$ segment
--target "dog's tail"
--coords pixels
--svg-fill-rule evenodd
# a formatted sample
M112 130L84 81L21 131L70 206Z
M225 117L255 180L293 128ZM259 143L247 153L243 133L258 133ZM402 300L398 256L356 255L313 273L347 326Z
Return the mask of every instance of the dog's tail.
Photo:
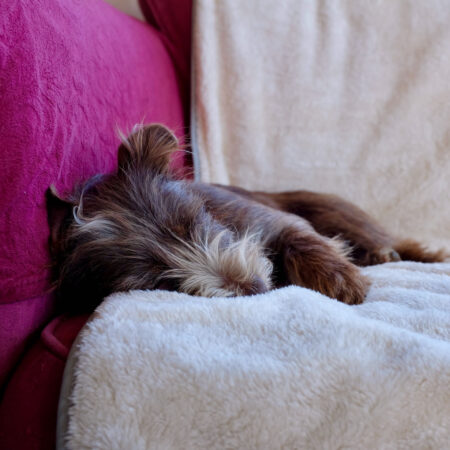
M163 125L159 124L153 124L142 126L136 124L132 132L127 138L121 133L122 142L118 151L118 160L119 174L121 170L125 172L132 167L142 167L149 169L158 173L167 175L169 172L170 157L172 153L179 149L179 144L175 134Z
M435 251L430 250L416 241L407 239L409 240L403 240L396 244L394 248L400 256L402 260L416 261L421 262L427 263L436 262L442 262L449 258L450 256L447 252L442 249Z

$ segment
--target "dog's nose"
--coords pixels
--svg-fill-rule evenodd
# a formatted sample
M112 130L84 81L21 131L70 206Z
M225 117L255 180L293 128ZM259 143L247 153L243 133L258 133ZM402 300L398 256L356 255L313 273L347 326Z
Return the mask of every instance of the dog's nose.
M243 295L253 295L268 292L269 289L266 283L258 276L254 276L252 280L248 284L247 286L243 286Z

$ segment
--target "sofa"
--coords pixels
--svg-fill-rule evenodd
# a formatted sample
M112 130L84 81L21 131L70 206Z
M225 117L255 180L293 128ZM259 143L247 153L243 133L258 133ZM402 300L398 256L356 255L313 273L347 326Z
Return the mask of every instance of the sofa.
M181 141L188 135L189 111L191 0L146 0L140 2L147 24L128 16L102 0L13 0L0 4L0 135L2 162L0 222L1 231L0 254L0 449L54 449L58 398L66 359L74 340L88 316L68 316L55 305L50 276L50 258L47 246L49 232L45 203L45 191L53 183L61 193L69 193L76 184L95 174L115 170L119 129L127 133L135 123L161 122L174 130ZM174 168L189 167L191 163L184 154L176 154L173 161Z

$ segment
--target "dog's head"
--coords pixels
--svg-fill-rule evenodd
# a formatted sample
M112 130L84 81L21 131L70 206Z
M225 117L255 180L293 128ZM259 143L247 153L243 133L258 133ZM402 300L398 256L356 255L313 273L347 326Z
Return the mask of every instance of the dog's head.
M247 235L242 236L219 223L205 207L205 202L189 181L178 180L170 174L169 165L170 154L178 148L177 138L162 125L150 125L137 130L119 146L117 173L91 179L69 200L61 200L54 189L50 188L47 193L47 203L50 228L50 248L54 263L57 295L67 310L89 310L96 306L104 297L113 292L137 289L169 289L207 297L245 295L263 292L270 288L271 263L265 256L257 238Z

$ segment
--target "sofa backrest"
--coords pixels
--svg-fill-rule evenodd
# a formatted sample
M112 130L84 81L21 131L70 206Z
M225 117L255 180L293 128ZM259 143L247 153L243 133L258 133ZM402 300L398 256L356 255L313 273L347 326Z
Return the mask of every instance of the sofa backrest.
M54 312L49 280L48 230L44 194L49 185L54 184L60 193L70 191L74 185L97 173L109 172L115 168L118 143L117 127L127 133L135 123L162 122L181 136L186 133L185 111L181 94L187 88L180 85L180 69L175 67L168 46L170 42L160 30L127 16L101 0L82 2L74 0L18 0L0 3L0 136L2 171L0 184L0 387L8 376L29 341ZM184 165L180 155L174 165Z

